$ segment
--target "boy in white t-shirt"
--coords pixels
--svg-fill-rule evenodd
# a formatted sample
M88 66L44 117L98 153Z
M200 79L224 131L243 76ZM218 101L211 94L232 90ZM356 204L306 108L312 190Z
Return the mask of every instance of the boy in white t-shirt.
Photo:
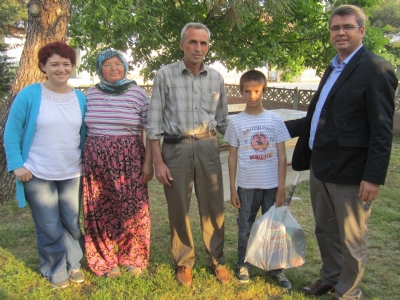
M285 187L287 160L286 156L285 141L291 138L280 116L263 108L262 103L263 96L266 91L267 81L263 73L255 70L251 70L243 74L240 79L240 91L246 103L245 110L232 118L226 131L224 139L230 144L229 156L228 160L231 196L231 202L233 206L239 209L238 224L238 260L235 275L238 281L244 283L249 281L249 270L251 265L244 261L249 235L260 206L264 215L272 205L279 206L284 205L286 196ZM270 275L275 279L281 288L290 290L291 284L284 274L282 269L269 271ZM237 166L238 170L237 191L236 188L236 180Z

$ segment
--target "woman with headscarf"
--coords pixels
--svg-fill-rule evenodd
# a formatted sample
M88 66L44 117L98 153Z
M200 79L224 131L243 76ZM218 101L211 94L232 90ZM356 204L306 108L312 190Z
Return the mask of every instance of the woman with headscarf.
M120 266L125 268L128 273L138 275L147 267L150 247L150 221L148 189L147 184L153 177L153 169L151 155L150 144L146 138L146 150L140 134L147 125L147 116L149 105L149 99L143 89L137 86L135 82L127 79L128 64L122 54L112 49L106 49L99 54L96 61L96 70L101 82L86 92L87 104L87 111L85 115L85 123L87 127L87 138L84 146L83 157L83 190L85 241L87 263L92 272L99 276L113 277L121 275Z

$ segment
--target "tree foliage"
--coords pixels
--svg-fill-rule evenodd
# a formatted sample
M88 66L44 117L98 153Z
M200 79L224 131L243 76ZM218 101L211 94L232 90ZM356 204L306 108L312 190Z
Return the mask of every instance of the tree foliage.
M386 28L393 33L397 33L400 32L400 1L383 1L379 5L375 6L371 9L370 20L372 26L382 28ZM389 25L389 28L385 27ZM388 29L391 28L392 30Z
M0 4L0 37L8 36L12 36L19 33L24 33L26 29L28 16L27 10L28 9L24 8L23 0L2 0Z
M5 124L12 102L19 91L24 87L34 82L40 82L45 79L44 74L38 69L38 59L37 54L39 49L48 43L56 41L66 41L67 28L71 17L71 0L30 0L28 4L28 24L25 43L19 66L8 97L4 100L3 107L0 111L0 145L4 145L3 135ZM14 176L8 173L6 163L4 147L0 147L0 203L8 200L12 198L15 189L14 180Z
M370 13L370 18L371 26L377 30L384 31L389 39L394 40L390 43L385 44L385 48L386 52L382 53L382 56L391 62L394 66L400 66L400 1L387 0L371 8Z
M4 41L4 37L8 36L12 36L13 34L10 28L14 23L20 16L21 11L21 7L19 3L14 0L3 0L0 4L0 112L2 111L5 100L10 90L15 74L16 65L7 54L8 46Z
M2 104L4 101L10 90L15 74L16 68L16 64L8 57L6 53L7 47L7 45L1 41L0 42L0 110L1 112Z
M331 1L327 4L314 0L259 1L187 0L174 1L167 0L73 0L73 14L69 34L74 45L87 51L82 68L94 71L94 60L99 50L109 46L130 54L131 65L140 68L145 78L150 80L161 66L182 59L182 54L179 48L180 32L185 23L193 21L203 23L211 29L211 47L205 61L209 63L219 61L229 69L244 70L268 65L276 67L286 72L286 79L301 72L306 67L315 68L320 75L335 53L330 45L327 24L330 13L329 8L349 1ZM380 52L387 41L379 30L370 32L368 27L366 44L371 51ZM350 2L366 6L376 4L375 0L363 0Z
M139 0L134 2L130 0L90 1L75 0L73 17L70 28L70 34L73 38L73 43L88 51L87 64L93 71L94 59L100 48L111 47L124 51L131 49L132 59L137 66L144 66L143 72L146 77L150 77L152 73L165 63L180 60L182 55L179 49L180 32L182 27L188 22L193 21L201 22L207 25L212 31L212 55L207 57L207 62L212 62L218 60L218 45L222 43L217 37L221 35L225 37L233 29L231 24L242 24L247 22L248 16L252 16L261 8L259 2L254 0L242 1L190 1L186 0L176 1L148 0ZM278 12L288 8L291 1L281 1L273 5L267 0L264 6L271 7Z

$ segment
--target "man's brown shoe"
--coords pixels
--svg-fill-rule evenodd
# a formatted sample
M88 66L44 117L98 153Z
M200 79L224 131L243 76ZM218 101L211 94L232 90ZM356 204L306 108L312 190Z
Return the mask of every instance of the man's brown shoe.
M181 284L184 286L190 286L192 283L192 269L188 267L184 266L178 266L176 274L176 280Z
M219 270L215 270L214 272L216 276L218 281L222 284L226 284L230 282L230 275L227 269L217 269Z
M311 284L302 288L301 291L303 294L308 295L319 296L325 294L329 292L334 291L334 286L328 285L323 283L321 279L318 280Z

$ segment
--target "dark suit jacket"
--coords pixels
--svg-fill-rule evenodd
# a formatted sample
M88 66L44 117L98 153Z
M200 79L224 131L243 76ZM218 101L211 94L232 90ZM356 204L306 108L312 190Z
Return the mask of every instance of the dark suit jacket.
M362 47L353 57L340 75L329 93L321 113L314 141L313 150L310 150L308 144L312 117L323 86L332 70L331 65L326 69L316 93L311 101L305 118L285 122L291 137L299 137L293 153L292 164L293 169L299 171L309 169L312 164L314 174L320 181L341 184L358 184L363 180L378 184L384 184L391 151L393 118L394 112L394 94L398 83L392 64Z

